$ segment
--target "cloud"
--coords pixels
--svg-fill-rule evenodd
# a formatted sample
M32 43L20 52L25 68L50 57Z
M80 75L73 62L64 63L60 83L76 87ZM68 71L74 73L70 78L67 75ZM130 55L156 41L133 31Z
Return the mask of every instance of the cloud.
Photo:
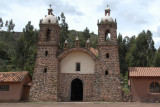
M55 0L53 2L54 6L53 4L53 9L57 10L55 11L60 13L63 12L66 14L72 15L76 15L80 16L84 14L75 7L77 6L73 6L65 2L59 1L61 2L58 2Z
M160 26L158 26L157 29L157 34L160 38Z
M158 0L120 0L111 0L107 3L106 0L57 0L52 0L52 5L53 11L56 16L60 16L61 12L65 12L64 13L66 17L66 20L69 26L69 29L74 29L80 31L84 30L86 26L87 27L89 28L92 33L93 30L97 35L98 31L97 24L97 20L102 18L103 16L104 18L104 11L106 7L107 4L109 4L111 9L111 17L116 18L117 20L118 29L117 33L120 33L119 32L124 36L130 36L137 35L143 30L152 30L150 31L155 32L159 33L160 31L158 26L160 26L160 16L159 12L160 8L160 1ZM15 31L20 31L24 28L28 21L31 21L35 28L39 28L39 20L43 18L47 13L47 9L49 8L50 0L11 0L9 1L5 0L1 0L0 7L1 7L0 11L0 15L4 20L8 20L13 19L16 25L15 27ZM158 34L153 33L153 37L155 38L156 36ZM155 43L156 47L159 42L154 39L157 43Z
M160 38L154 37L153 38L153 39L155 43L155 45L154 45L156 49L160 48Z
M154 39L156 49L158 49L160 46L160 26L158 26L156 31L152 31L153 37L153 41Z
M8 20L13 19L13 21L16 25L15 27L15 31L22 31L22 30L28 22L29 21L31 21L34 26L38 29L39 27L39 20L43 18L44 18L44 16L48 14L47 11L48 7L49 9L50 0L16 0L12 0L8 2L9 1L3 0L2 0L0 4L1 9L0 10L0 16L4 21ZM57 2L57 0L52 0L52 6L54 13L56 16L60 16L61 12L63 12L68 15L82 16L84 14L75 7L77 6L73 6L67 3L60 0Z

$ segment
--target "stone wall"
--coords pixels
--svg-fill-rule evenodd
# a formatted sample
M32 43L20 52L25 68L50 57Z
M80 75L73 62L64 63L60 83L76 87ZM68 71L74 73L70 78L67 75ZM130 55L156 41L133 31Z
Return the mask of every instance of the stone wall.
M45 45L54 45L58 46L59 44L59 32L60 28L58 24L40 24L40 28L41 30L39 32L38 40L38 44ZM46 38L47 34L47 30L51 30L50 31L49 39L48 40L46 39L47 37Z
M98 24L98 56L99 60L96 65L97 65L95 72L94 89L94 101L122 101L122 91L120 81L120 73L119 58L118 53L117 34L117 23L114 22L110 23L106 22L108 23ZM106 36L105 32L108 31L109 31L111 35L110 39L105 41Z
M120 82L120 74L116 73L116 71L112 71L112 69L111 67L108 71L108 75L105 75L105 68L106 70L105 63L103 62L97 62L96 65L98 65L94 68L96 68L94 76L95 80L94 78L94 99L92 100L97 101L122 101L122 92ZM112 66L113 68L115 67L113 66Z
M109 22L111 23L98 24L98 45L113 45L113 44L117 45L117 23L113 22ZM106 33L107 29L110 33L110 35L111 35L109 40L107 41L105 41L106 35Z
M94 74L88 74L70 73L61 73L61 69L59 69L60 75L59 89L60 91L58 93L59 101L70 101L70 99L71 83L73 79L78 78L83 81L84 85L84 90L90 90L88 91L84 91L83 95L84 97L83 101L122 101L122 93L120 81L120 75L118 59L118 47L116 46L110 47L112 46L107 46L109 47L105 47L105 49L101 48L99 48L103 50L99 50L104 53L108 50L107 52L110 52L110 58L106 59L100 59L92 57L93 58L95 63ZM69 54L73 54L79 51L81 52L82 50L87 53L89 54L91 53L85 50L86 49L78 48L74 48L63 52L63 53L59 55L59 59L63 60L63 58ZM105 71L108 70L109 74L107 75L105 75ZM105 53L104 56L102 57L105 57ZM106 69L107 68L109 69ZM86 84L88 85L85 85Z
M57 47L51 46L40 46L38 49L36 61L35 68L32 81L32 86L30 92L30 100L33 101L57 101L57 89L58 81L57 83L58 77L58 62L56 57L56 53L58 49ZM45 51L47 50L48 52L48 56L45 56ZM44 72L45 67L47 70L47 72Z
M71 84L72 80L76 79L77 78L81 80L83 84L83 100L84 102L91 101L92 101L93 97L93 85L94 75L92 74L70 74L68 74L64 73L60 74L60 81L59 88L60 86L59 95L59 101L68 101L66 102L70 101L71 88Z
M59 49L58 47L59 41L59 32L60 28L58 24L40 24L40 28L38 44L37 54L35 66L34 71L30 93L29 100L32 101L57 101L58 97L57 97L58 79L58 73L59 63L57 58L57 54ZM47 34L46 34L48 29L51 31L48 36L49 39L46 39Z

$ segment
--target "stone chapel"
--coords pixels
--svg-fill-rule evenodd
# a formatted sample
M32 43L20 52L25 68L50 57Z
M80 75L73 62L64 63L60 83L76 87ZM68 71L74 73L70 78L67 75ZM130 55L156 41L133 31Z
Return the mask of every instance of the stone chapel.
M37 47L37 54L32 83L30 91L29 100L32 101L60 101L64 102L75 101L82 101L86 102L95 101L122 101L122 91L120 81L120 71L118 51L117 34L117 23L110 15L111 10L107 7L105 10L105 16L97 23L98 27L98 42L97 46L98 54L97 56L90 51L90 43L87 39L86 48L81 48L79 45L80 40L76 36L75 44L75 48L67 48L69 42L65 41L65 49L62 51L60 51L59 46L60 27L57 19L53 12L52 8L48 8L48 14L45 18L41 20L39 24L40 28Z

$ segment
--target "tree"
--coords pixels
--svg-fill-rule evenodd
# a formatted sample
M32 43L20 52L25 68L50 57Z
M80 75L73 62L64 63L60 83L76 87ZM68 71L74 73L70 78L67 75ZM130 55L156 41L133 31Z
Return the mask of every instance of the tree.
M7 29L8 25L8 21L6 21L5 26Z
M90 37L90 32L88 28L86 27L83 32L82 32L78 34L80 41L80 46L84 48L86 46L86 42L89 38L90 40L91 35Z
M86 27L84 31L83 32L83 37L86 41L89 37L90 39L90 32L88 28Z
M118 50L119 48L118 52L119 50L119 55L120 67L120 71L122 74L124 76L127 70L126 66L127 68L126 64L125 57L127 53L126 43L127 43L126 39L123 39L121 34L118 35L118 41L117 39L119 47Z
M10 32L14 30L15 24L14 25L12 18L11 20L7 21L9 20L6 21L5 26L7 30L7 32ZM0 18L0 29L2 29L4 23L3 22L2 18Z
M61 14L61 19L60 28L61 26L60 33L60 48L63 49L65 40L69 38L68 35L69 31L68 30L68 24L66 22L66 18L63 12Z
M148 53L147 58L148 62L148 66L153 66L154 65L154 61L153 58L154 60L156 50L154 46L154 42L152 38L152 34L148 29L146 33L147 37L148 46L147 55Z
M154 58L155 50L154 43L152 37L152 33L148 30L147 32L143 31L141 32L135 40L135 44L134 42L129 51L129 54L128 52L126 58L129 65L129 66L136 67L141 67L139 66L144 67L151 66L155 65L153 64L153 60L152 59Z
M23 34L19 40L17 42L16 51L16 55L14 61L15 61L15 65L17 70L22 70L22 71L24 70L29 71L32 76L33 73L34 65L36 57L36 45L38 38L38 31L34 29L33 24L32 26L30 20L23 30Z
M7 65L9 59L10 61L6 48L5 50L6 45L4 41L0 41L0 72L4 72L8 71L7 69Z
M3 21L1 17L0 19L0 29L2 29L3 25Z
M10 20L8 24L8 21L6 21L5 26L10 30L5 31L1 31L0 42L0 48L1 46L0 53L0 57L1 55L0 61L2 66L1 67L0 71L2 72L6 72L12 70L12 65L11 67L12 63L12 58L14 57L15 53L15 41L13 36L13 32L12 33L11 30L13 31L14 30L14 28L15 24L13 22L11 18L11 22ZM3 21L1 17L0 20L0 26L1 26L0 28L3 27Z
M156 67L160 67L160 47L156 52L154 62L154 66Z
M14 30L15 24L14 25L12 18L9 22L7 31L9 32L13 30Z

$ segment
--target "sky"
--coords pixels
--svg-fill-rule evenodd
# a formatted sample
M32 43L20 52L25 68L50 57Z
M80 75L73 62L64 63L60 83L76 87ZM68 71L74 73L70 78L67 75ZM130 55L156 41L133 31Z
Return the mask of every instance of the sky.
M53 12L56 16L60 16L60 15L63 11L66 17L66 22L67 22L69 26L69 30L73 29L78 31L82 31L87 27L89 28L90 32L98 33L97 21L102 19L105 15L104 11L108 3L110 10L111 8L111 16L114 20L116 17L117 23L117 34L122 33L123 37L128 36L130 37L134 35L138 36L137 35L144 30L148 30L148 29L152 32L154 41L155 43L155 47L158 48L160 47L160 0L1 0L0 3L0 16L3 20L4 21L12 19L15 24L15 28L14 31L22 31L22 30L28 22L29 21L31 21L32 25L37 29L39 29L39 23L40 19L42 19L48 14L47 9L49 8L49 4L52 4Z

